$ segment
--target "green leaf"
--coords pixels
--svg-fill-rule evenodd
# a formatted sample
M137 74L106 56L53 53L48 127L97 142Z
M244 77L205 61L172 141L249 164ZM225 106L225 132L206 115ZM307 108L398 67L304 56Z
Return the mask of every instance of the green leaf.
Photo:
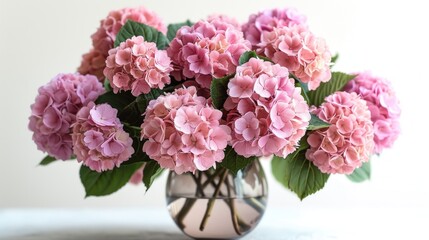
M321 83L319 87L315 90L314 91L310 91L307 93L310 100L310 105L320 106L324 101L325 97L326 97L334 93L334 92L342 90L347 83L355 77L355 75L351 75L339 72L333 72L330 81L329 81L325 83Z
M251 58L258 58L258 54L257 56L256 52L252 51L247 51L245 52L240 56L239 61L239 65L241 65L248 62Z
M296 155L302 151L307 150L310 146L307 141L308 136L306 135L304 135L299 142L299 147L292 153L289 155L293 155L294 157L298 156Z
M273 176L278 181L287 188L296 193L298 197L302 200L306 197L314 193L323 188L329 177L329 174L323 173L311 162L305 158L305 151L299 151L299 154L291 154L284 158L274 156L271 162Z
M143 121L143 115L150 100L155 99L163 93L163 91L158 89L153 89L147 94L143 94L137 97L137 98L132 95L130 91L122 91L115 94L113 91L109 91L99 96L95 102L97 104L107 103L114 108L118 110L118 116L121 121L127 123L131 125L139 126Z
M225 76L227 77L217 79L215 78L212 80L210 88L210 94L212 98L213 106L218 109L222 109L223 105L226 100L228 96L227 92L229 80L234 76L232 75Z
M160 166L157 162L152 160L152 161L147 162L144 167L143 174L143 183L144 183L146 187L146 191L148 191L152 184L155 179L159 176L160 176L164 169L160 167Z
M112 86L111 88L110 83L108 79L106 78L105 78L103 83L105 91L107 92L112 91Z
M53 162L57 161L58 160L53 157L48 155L46 157L42 159L42 160L39 164L39 165L44 166L48 165Z
M140 23L129 20L122 26L117 35L114 45L114 47L118 47L121 43L134 36L144 36L145 41L152 42L156 44L157 48L163 50L168 46L169 42L165 35L154 28L150 26Z
M308 84L303 82L297 77L294 74L290 73L289 76L295 80L295 87L300 87L301 89L301 94L304 98L308 105L310 102L307 92L308 94L309 89L308 88Z
M98 97L95 102L97 104L107 103L120 112L124 108L135 100L135 97L131 95L131 91L119 92L115 94L113 91L108 91Z
M331 60L331 64L334 65L337 61L339 57L339 54L337 53L333 56L332 56Z
M320 118L313 114L311 114L311 118L307 130L315 130L323 128L326 128L330 126L330 124L320 119Z
M239 65L241 65L248 62L251 58L255 58L260 59L266 61L273 62L272 60L266 57L258 55L257 54L255 51L246 51L240 56L239 61Z
M181 23L171 24L169 24L167 28L168 29L167 34L167 39L170 41L175 38L176 34L178 30L179 29L184 26L191 26L194 24L189 20L186 21Z
M370 162L364 162L360 168L355 169L353 173L349 175L346 175L350 180L357 183L365 181L370 179L371 173L371 167Z
M105 171L100 173L92 170L87 167L82 165L80 169L80 177L81 181L84 186L86 194L86 197L93 196L103 196L108 195L115 192L124 186L128 182L130 178L137 169L141 167L143 163L134 163L132 164L124 164L119 167L109 171Z
M253 161L256 160L256 157L251 157L247 158L236 153L234 149L230 146L227 146L226 150L225 151L225 156L224 160L220 163L221 166L226 168L230 170L235 176L239 170L243 169L249 164Z
M132 137L133 141L132 146L135 151L127 161L122 164L124 165L146 162L151 161L151 160L148 155L144 152L142 150L144 142L145 141L140 140L140 130L138 134L136 129L134 132L135 135L129 135ZM125 130L130 133L134 133L128 129L130 127L126 127Z

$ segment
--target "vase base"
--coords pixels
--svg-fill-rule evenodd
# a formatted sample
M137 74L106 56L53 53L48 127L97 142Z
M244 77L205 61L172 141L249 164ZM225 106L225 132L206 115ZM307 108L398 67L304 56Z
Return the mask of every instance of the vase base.
M171 197L167 199L168 203L168 208L177 226L187 235L195 239L237 239L242 237L254 229L262 217L265 210L266 200L266 196L259 197L239 198L220 198L216 199L202 198L173 198ZM207 214L207 209L211 209L209 214Z

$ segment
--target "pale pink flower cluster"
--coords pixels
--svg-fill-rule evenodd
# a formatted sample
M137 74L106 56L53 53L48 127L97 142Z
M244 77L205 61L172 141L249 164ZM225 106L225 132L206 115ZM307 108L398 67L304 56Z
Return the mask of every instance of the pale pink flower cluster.
M356 93L341 92L337 92L325 98L325 102L318 108L313 109L310 111L321 119L331 124L329 128L325 128L311 132L307 140L310 146L306 153L306 158L311 161L324 173L335 173L350 174L357 168L361 166L363 162L367 162L373 152L374 146L374 132L370 114L366 102L359 97Z
M169 74L173 69L171 66L171 61L165 50L158 50L155 43L151 42L146 42L142 36L135 36L123 42L116 48L109 50L109 55L106 60L106 68L104 69L104 73L113 89L114 93L121 91L131 90L132 95L137 96L143 93L145 94L149 93L152 88L157 88L162 89L165 85L170 83L170 78Z
M38 94L34 102L31 106L31 115L29 119L29 128L33 133L33 139L37 145L38 149L58 159L66 160L71 158L72 154L72 140L70 134L71 132L70 127L75 122L76 114L80 109L91 101L94 101L98 96L104 92L102 84L98 82L97 78L91 75L69 74L60 74L55 77L47 84L38 89Z
M84 55L82 60L81 65L78 69L79 72L83 74L92 74L97 76L100 81L104 80L103 72L102 72L105 66L104 61L108 55L108 51L113 48L116 36L123 25L129 20L145 24L155 28L165 34L167 30L161 18L154 12L142 7L137 7L135 8L125 8L113 11L111 11L105 19L101 20L100 25L96 32L91 36L93 48L90 52ZM101 66L98 59L100 55L104 59Z
M290 27L285 27L275 28L271 31L264 31L261 37L261 41L258 45L257 52L268 57L277 63L289 69L289 71L299 78L302 82L307 83L310 90L314 90L318 88L321 82L326 82L330 80L331 76L330 64L331 60L331 54L324 39L317 37L305 27L301 25L297 25Z
M228 112L227 118L228 124L232 130L232 146L238 154L246 157L255 156L268 156L272 154L283 157L294 151L298 145L299 141L304 135L310 119L309 107L304 99L301 95L301 89L296 87L293 79L289 78L289 72L285 67L260 60L252 57L248 62L238 67L236 74L228 83L228 98L223 106Z
M246 51L250 50L251 44L243 38L243 33L230 24L219 19L215 19L211 21L200 21L194 24L192 27L184 26L178 30L176 36L171 42L167 50L168 54L172 60L175 69L172 73L176 80L189 79L194 79L199 83L202 88L209 88L213 78L221 78L233 73L238 64L239 57Z
M274 28L287 27L291 27L297 25L306 26L306 16L300 13L294 8L286 8L284 9L272 9L263 11L256 14L252 14L249 18L247 23L243 24L242 29L244 33L245 38L251 42L254 49L256 49L256 47L261 41L261 36L263 32L271 32Z
M216 20L230 24L236 28L236 29L241 30L241 25L236 18L228 16L229 15L219 14L211 14L213 15L209 15L206 20L209 22L215 21Z
M143 146L143 150L152 159L156 160L163 168L167 168L178 173L189 172L193 172L197 170L203 171L215 166L216 162L221 162L224 157L224 151L230 138L230 128L220 123L222 115L222 112L211 107L205 98L197 96L195 87L184 88L178 89L173 93L158 97L156 100L152 100L147 108L144 121L141 127L141 138L147 139Z
M354 79L347 84L344 90L350 92L355 92L366 101L371 114L371 119L374 126L374 137L375 147L374 152L380 154L383 149L391 147L400 134L400 128L399 119L401 112L398 99L390 84L387 80L374 76L368 72L364 72L358 74Z
M115 167L119 167L121 163L129 159L134 152L132 145L133 141L129 136L129 134L123 130L123 126L117 116L117 110L113 108L108 104L95 105L92 101L77 113L76 118L76 122L73 126L72 139L73 140L74 152L77 158L78 162L82 162L92 170L99 172L111 170Z

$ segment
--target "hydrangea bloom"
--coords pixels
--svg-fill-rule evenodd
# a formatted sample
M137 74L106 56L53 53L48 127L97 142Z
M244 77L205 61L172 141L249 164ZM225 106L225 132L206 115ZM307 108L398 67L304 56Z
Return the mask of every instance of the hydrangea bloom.
M125 91L130 90L133 95L137 96L143 93L149 93L152 88L158 88L162 89L165 85L170 83L170 79L169 74L172 70L170 58L167 56L167 52L163 50L158 50L155 43L151 42L146 42L142 36L134 37L123 42L116 48L109 50L109 55L106 61L106 68L104 69L104 73L109 81L112 88L115 93L121 90Z
M277 63L288 68L291 73L292 73L302 80L302 82L307 83L310 90L314 90L319 86L321 82L326 82L330 80L331 76L330 66L331 58L331 54L324 40L324 39L317 37L304 26L300 25L296 25L291 27L285 27L275 28L271 31L264 31L261 37L261 41L258 45L257 52L270 58L276 63Z
M261 37L262 33L266 31L271 32L274 28L287 27L291 27L297 25L306 26L306 16L300 13L294 8L287 8L283 9L272 9L263 11L256 14L252 14L249 19L247 23L243 24L242 29L244 33L245 38L250 41L254 49L256 49L256 47L261 41Z
M105 67L105 64L106 56L98 51L94 49L91 49L90 51L82 56L82 60L81 64L77 70L79 73L84 74L91 74L97 77L100 82L103 82L105 78L103 71Z
M134 172L129 181L129 183L136 185L138 185L142 183L143 175L144 168L145 164L143 164L142 167L141 167Z
M91 101L94 101L104 90L102 84L98 82L97 78L91 75L69 74L60 74L55 77L47 84L39 88L35 103L31 105L31 115L29 119L29 128L33 133L33 139L37 145L38 149L58 159L66 160L71 158L72 154L72 142L70 134L70 127L75 121L78 110Z
M365 101L360 98L356 93L337 92L325 98L325 102L318 108L313 109L310 111L321 119L331 124L330 127L314 131L310 134L307 141L311 147L306 151L306 158L311 161L324 173L337 173L350 174L357 168L361 166L363 162L367 162L373 151L374 145L373 137L374 133L370 113Z
M236 18L228 16L229 15L219 14L212 14L207 17L207 21L210 22L217 20L223 22L230 24L236 28L236 29L241 30L241 25Z
M143 151L147 153L149 157L155 160L164 168L176 171L177 173L190 172L197 170L206 170L214 166L216 162L222 161L224 157L224 151L230 138L230 128L220 123L222 112L209 106L205 98L197 96L195 87L187 87L189 88L178 89L173 93L158 97L157 99L150 102L145 113L145 118L141 128L141 138L148 139L143 146Z
M72 139L73 140L74 152L77 158L78 162L82 162L92 170L99 172L111 170L115 167L119 167L121 163L129 159L134 152L132 145L133 140L130 138L128 133L124 131L121 123L117 116L117 110L113 108L108 104L104 104L96 105L92 102L81 109L76 116L76 122L73 126Z
M391 147L400 134L400 128L399 119L401 111L399 107L399 102L391 86L387 80L374 76L368 72L364 72L359 74L351 81L347 84L344 90L350 92L355 92L361 96L366 101L371 114L371 119L374 125L374 137L375 147L374 149L375 153L381 153L383 149Z
M230 81L228 85L228 98L225 103L224 107L228 112L227 118L228 124L232 130L232 145L237 153L246 157L253 156L268 156L272 154L279 156L284 157L295 150L299 141L304 135L310 119L309 107L301 95L301 89L294 86L294 80L289 78L289 72L285 67L260 60L252 57L248 62L238 67L236 74Z
M125 8L113 11L111 11L105 19L101 20L100 25L96 32L91 36L93 48L90 52L84 55L81 65L78 69L79 72L83 74L92 74L97 76L99 80L104 80L103 72L102 72L105 66L104 61L108 55L108 51L113 47L116 36L122 26L129 20L145 24L155 28L161 32L166 33L167 29L159 16L155 13L143 7L138 7L134 8ZM101 67L98 60L98 59L101 55L104 59Z
M184 26L177 31L176 36L171 42L167 51L174 65L175 70L173 74L177 81L187 78L194 79L199 83L202 88L209 88L212 78L220 78L228 75L234 72L241 54L249 50L251 46L249 41L243 39L243 33L230 24L219 19L215 19L211 21L200 21L194 24L192 27Z

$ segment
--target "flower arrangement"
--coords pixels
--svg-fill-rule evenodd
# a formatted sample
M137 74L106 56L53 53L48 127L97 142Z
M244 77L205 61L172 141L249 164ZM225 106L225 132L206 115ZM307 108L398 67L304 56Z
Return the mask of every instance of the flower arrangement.
M393 145L400 132L399 124L400 110L396 96L388 81L365 72L348 74L332 70L338 55L333 57L325 40L311 32L305 16L291 8L267 10L250 16L244 25L229 16L213 15L204 20L165 25L156 13L141 7L111 11L92 36L92 49L84 55L77 73L60 74L40 89L31 110L29 126L38 149L49 154L40 164L45 165L58 160L76 159L81 165L80 176L87 196L101 196L113 193L129 182L143 182L148 189L165 168L178 174L219 170L236 173L260 157L271 157L272 173L276 179L302 199L323 188L330 174L344 174L354 181L362 181L370 177L370 157Z

